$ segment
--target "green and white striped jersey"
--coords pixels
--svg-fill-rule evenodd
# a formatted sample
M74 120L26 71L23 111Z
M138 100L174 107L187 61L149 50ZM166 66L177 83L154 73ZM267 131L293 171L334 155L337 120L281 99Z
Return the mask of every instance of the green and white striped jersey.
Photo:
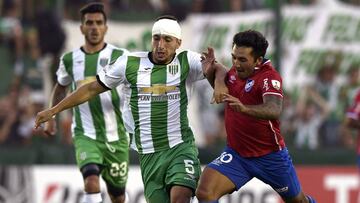
M73 113L72 132L73 136L86 136L98 141L107 142L116 141L120 139L128 139L127 135L125 131L132 132L133 126L133 120L128 106L122 96L122 85L112 90L104 92L88 101L73 108ZM59 67L57 71L57 79L59 84L65 86L71 85L71 91L73 91L85 84L96 80L96 75L105 67L109 65L110 61L114 61L121 56L128 53L128 51L124 49L118 48L110 44L107 44L101 51L91 54L86 53L80 48L77 49L63 55L61 58Z
M158 65L153 63L149 58L150 53L146 52L139 52L120 57L112 64L101 71L98 76L101 83L109 88L113 88L120 84L124 84L125 93L129 98L131 111L135 124L135 130L131 140L131 146L141 154L153 153L171 148L183 142L194 140L194 136L189 124L187 114L187 109L194 82L204 78L203 71L202 71L200 54L190 51L184 51L177 54L171 63L164 65Z

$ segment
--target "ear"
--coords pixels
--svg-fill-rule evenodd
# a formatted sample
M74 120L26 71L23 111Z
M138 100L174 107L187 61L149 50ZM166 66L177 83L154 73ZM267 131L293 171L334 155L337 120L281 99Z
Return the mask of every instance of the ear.
M106 23L105 26L105 35L107 33L108 27Z
M177 49L181 46L182 40L181 39L177 39L177 45L178 43Z
M83 35L84 33L84 29L82 23L80 26L80 30Z
M258 66L262 64L263 58L262 56L261 56L257 58L256 62L256 66Z

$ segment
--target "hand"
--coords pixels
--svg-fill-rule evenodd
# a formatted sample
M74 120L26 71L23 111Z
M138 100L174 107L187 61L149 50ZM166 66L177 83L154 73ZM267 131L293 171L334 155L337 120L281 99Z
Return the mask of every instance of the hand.
M216 83L214 87L214 91L212 100L211 102L212 104L216 102L218 104L224 102L224 95L227 94L228 94L228 89L226 85L221 83L220 85L220 83Z
M35 120L35 124L34 128L37 129L40 125L40 124L45 122L49 120L53 117L54 113L53 115L52 109L47 109L38 113Z
M208 75L210 71L214 71L214 70L213 66L215 62L215 58L214 49L210 47L208 47L208 52L202 52L201 58L202 68L203 66L203 71L205 75Z
M45 122L44 130L44 134L47 136L54 136L56 133L57 132L56 123L55 119L50 119L49 121Z
M226 93L224 94L223 95L223 101L228 102L230 107L235 111L240 112L244 112L246 110L246 106L237 98L230 95Z

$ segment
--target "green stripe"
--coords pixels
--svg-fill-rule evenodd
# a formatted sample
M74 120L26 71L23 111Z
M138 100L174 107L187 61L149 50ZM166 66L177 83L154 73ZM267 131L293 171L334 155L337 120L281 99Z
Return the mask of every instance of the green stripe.
M118 134L120 141L125 139L126 137L125 129L122 117L122 114L120 110L120 98L118 93L116 89L112 89L114 90L111 90L112 103L116 116L117 125L118 129Z
M127 79L131 85L131 92L130 105L132 113L135 126L135 140L136 146L140 154L141 154L143 149L142 148L140 138L139 117L138 97L137 80L137 75L140 63L140 58L132 56L128 56L127 64L126 68L126 72L125 74Z
M109 63L111 64L121 56L123 55L123 51L118 49L114 49L112 52L111 57L111 59Z
M178 56L178 59L180 63L181 70L181 74L180 78L181 82L180 87L180 119L182 138L185 142L194 136L190 137L189 138L188 132L192 133L191 129L190 129L187 115L187 111L188 101L186 89L186 80L188 76L189 72L189 65L187 55L187 51L183 51L185 52L181 52Z
M70 53L67 53L64 55L62 61L63 59L63 63L65 67L65 69L69 75L73 78L74 78L73 73L73 52L68 52Z
M157 97L166 96L166 94L157 95L153 93L152 97L151 106L151 132L153 143L154 148L156 152L159 148L163 148L170 145L169 144L167 133L167 128L168 100L163 100L157 101L153 99ZM155 65L152 70L151 77L151 86L154 87L158 85L166 86L167 78L167 69L166 65Z
M76 107L73 107L73 113L75 122L75 126L73 130L75 135L76 136L80 136L84 134L84 130L82 124L79 107L78 106L74 106ZM74 79L73 70L73 52L68 52L70 53L65 54L63 58L63 63L65 67L65 69L72 78ZM71 90L72 92L76 90L76 84L74 81L71 86Z
M93 120L93 124L95 128L96 135L96 139L100 141L106 141L105 134L104 132L106 132L105 125L104 115L102 109L100 96L98 95L88 101L89 107ZM98 53L94 54L86 54L85 57L85 70L84 74L85 78L90 77L96 76L97 72L98 59L99 55Z

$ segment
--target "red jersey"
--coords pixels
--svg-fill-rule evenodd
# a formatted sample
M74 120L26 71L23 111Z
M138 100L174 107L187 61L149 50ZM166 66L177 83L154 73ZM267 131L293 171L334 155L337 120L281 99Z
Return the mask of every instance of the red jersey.
M346 115L347 117L355 120L359 122L360 118L360 90L358 90L357 95L356 95L353 103L349 109L348 110ZM360 130L359 128L358 133L357 152L360 156Z
M278 119L272 120L259 119L245 114L234 111L227 103L225 109L225 124L227 135L227 145L239 153L242 157L258 157L276 151L282 150L285 146L284 140L280 133L280 123ZM280 76L272 66L269 60L266 60L260 67L256 67L253 75L246 79L240 79L237 75L236 69L233 67L228 71L226 79L226 84L229 90L229 94L237 98L245 105L256 105L263 104L263 97L270 94L276 96L283 97L282 88L282 80Z

